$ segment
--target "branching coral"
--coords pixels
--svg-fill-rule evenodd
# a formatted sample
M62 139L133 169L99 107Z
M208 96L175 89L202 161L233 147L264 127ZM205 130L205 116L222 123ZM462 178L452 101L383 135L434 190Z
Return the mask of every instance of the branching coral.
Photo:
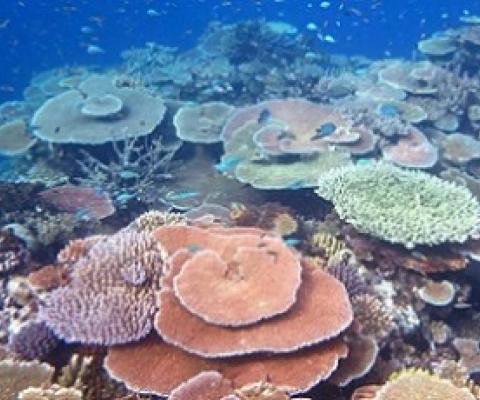
M152 139L146 138L135 138L117 142L111 142L114 153L114 159L107 162L103 161L82 149L83 159L78 161L83 176L77 180L87 186L100 187L109 193L116 202L122 204L133 198L142 198L142 195L148 187L156 182L171 178L169 170L172 165L172 159L178 149L179 145L170 147L164 145L161 138Z
M158 279L162 272L165 255L162 247L147 233L137 233L133 231L124 230L108 238L97 238L97 242L75 264L68 284L50 292L40 308L40 317L55 333L66 341L102 344L116 344L138 339L148 334L152 326L152 318L155 308L154 289L158 287Z
M445 242L463 242L472 236L478 235L480 223L480 205L468 190L422 172L403 170L384 163L378 163L365 166L351 166L330 171L320 176L317 194L326 199L332 201L340 217L355 226L359 231L373 235L390 242L404 244L408 249L420 244L433 245Z

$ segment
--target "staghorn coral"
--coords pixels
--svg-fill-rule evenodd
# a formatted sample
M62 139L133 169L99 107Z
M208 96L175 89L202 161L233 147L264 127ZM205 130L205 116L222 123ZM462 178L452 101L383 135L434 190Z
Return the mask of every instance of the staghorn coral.
M151 139L147 138L134 138L126 139L121 142L112 142L113 156L108 162L95 157L86 151L80 150L84 158L77 161L82 177L77 178L78 182L85 186L94 187L100 187L111 196L113 200L121 205L133 198L141 199L151 185L156 185L159 181L171 178L169 171L173 164L172 159L180 146L179 142L168 146L161 137Z
M75 263L69 283L48 293L40 307L39 316L57 335L67 341L97 344L116 344L138 339L148 334L152 326L151 321L155 307L154 291L158 286L158 279L162 272L165 253L161 246L146 232L141 233L125 230L97 242ZM140 268L140 278L136 279L135 274ZM132 277L132 268L137 269Z
M480 218L480 205L468 190L422 172L405 170L383 163L378 163L365 166L353 166L340 168L321 175L316 193L323 198L332 201L341 218L350 223L361 232L367 233L393 243L400 243L409 248L422 244L430 246L445 242L464 242L470 237L478 235Z

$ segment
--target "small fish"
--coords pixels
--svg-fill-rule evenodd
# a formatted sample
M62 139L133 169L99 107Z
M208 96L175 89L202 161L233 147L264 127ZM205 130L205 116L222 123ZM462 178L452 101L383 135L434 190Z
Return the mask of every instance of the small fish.
M336 42L335 38L331 35L327 34L324 35L319 32L317 34L318 39L324 42L330 43L334 43Z
M88 26L82 26L80 29L81 33L86 34L92 34L94 31L92 27Z
M336 131L336 127L337 128L335 124L330 122L331 123L326 123L316 130L316 134L309 139L312 141L320 139L321 139L332 134Z
M115 200L120 203L123 204L127 203L129 201L134 198L135 198L135 195L130 193L120 193L120 194L116 196Z
M88 54L92 55L96 55L105 53L105 50L100 47L96 45L91 44L89 45L88 45L86 50Z
M399 115L399 110L395 105L389 104L383 104L380 108L380 114L384 116L393 118Z
M130 179L134 179L139 178L139 173L134 171L124 170L119 173L119 175L122 179L126 179L126 180Z
M181 191L179 192L171 191L166 194L165 199L168 201L184 200L193 198L199 196L199 193L194 191Z
M87 208L83 208L79 210L74 214L74 216L75 220L80 221L88 221L92 219L90 212Z
M257 120L257 124L261 124L265 123L270 119L271 115L270 111L266 108L261 111Z
M284 240L288 247L294 247L300 244L301 244L301 240L297 238L288 238Z
M147 13L148 17L149 16L157 17L161 15L159 12L152 8L149 8L146 13Z
M318 30L318 26L313 22L309 22L306 26L306 29L310 31L316 31Z
M0 29L4 29L7 28L10 23L10 19L5 19L4 21L0 22Z
M326 1L323 1L320 3L320 7L325 9L329 7L330 7L330 2Z
M330 43L335 43L336 41L334 37L328 34L323 36L323 41Z
M226 173L230 171L238 165L242 160L242 158L234 156L228 156L222 158L220 163L215 164L214 167L216 170L222 173Z

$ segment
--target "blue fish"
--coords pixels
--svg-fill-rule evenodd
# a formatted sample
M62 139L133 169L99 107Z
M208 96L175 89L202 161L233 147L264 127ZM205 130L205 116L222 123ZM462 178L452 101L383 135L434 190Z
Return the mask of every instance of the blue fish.
M391 117L395 117L399 115L399 108L392 104L382 104L380 108L380 113L382 116Z
M88 221L92 219L90 212L87 208L83 208L79 210L74 214L74 216L75 220L80 221Z
M215 164L214 167L216 170L222 173L226 173L230 171L238 165L242 160L242 158L235 156L226 156L228 157L223 157L220 163Z
M270 118L271 116L271 112L266 108L260 112L257 122L258 124L262 124L267 122Z
M293 238L288 238L284 240L287 245L291 247L294 247L300 244L301 242L301 240L297 238L291 237Z
M166 194L165 199L168 201L185 200L193 198L199 196L199 193L195 191L183 191L177 192L171 191Z
M337 127L334 123L330 122L326 123L324 123L321 127L316 130L316 135L312 136L310 140L317 140L323 138L332 134L336 131Z
M124 204L136 197L135 194L127 193L120 193L120 194L116 196L115 200L120 203Z

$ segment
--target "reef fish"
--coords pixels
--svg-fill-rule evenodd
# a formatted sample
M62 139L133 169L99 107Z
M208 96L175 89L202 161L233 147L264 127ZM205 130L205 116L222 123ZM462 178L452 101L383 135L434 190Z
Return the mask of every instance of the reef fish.
M270 118L271 116L271 112L266 108L260 112L257 122L260 124L266 123Z

